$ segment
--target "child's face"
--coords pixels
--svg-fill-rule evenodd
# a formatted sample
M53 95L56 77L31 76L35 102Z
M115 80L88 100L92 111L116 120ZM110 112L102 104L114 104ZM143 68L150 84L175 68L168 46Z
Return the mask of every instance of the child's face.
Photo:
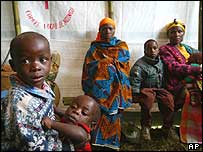
M145 55L149 57L154 59L155 58L158 56L159 51L157 43L153 41L149 41L146 46L145 53Z
M79 122L84 123L88 125L90 125L91 124L93 115L95 111L95 104L93 100L91 100L85 96L80 96L76 98L75 98L73 102L71 104L67 109L65 113L65 117L66 121L74 124Z
M99 31L100 31L101 36L101 40L107 41L112 37L114 36L115 31L114 27L110 24L106 24L102 26L101 26Z
M17 40L16 47L16 51L13 58L10 63L14 71L16 71L18 75L24 83L34 87L41 88L43 83L45 79L49 73L51 64L51 58L50 49L48 44L45 40L35 36L35 37L30 38L26 38Z

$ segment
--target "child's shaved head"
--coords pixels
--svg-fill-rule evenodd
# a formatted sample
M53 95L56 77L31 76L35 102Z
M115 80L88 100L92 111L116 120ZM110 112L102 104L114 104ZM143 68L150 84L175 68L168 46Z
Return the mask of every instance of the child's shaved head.
M10 46L10 51L9 49L11 57L12 58L14 58L14 55L20 51L25 44L26 46L26 41L30 41L29 40L31 41L35 39L36 40L41 40L45 42L48 46L48 47L50 51L50 46L48 41L47 38L40 34L35 32L26 32L22 33L17 36L11 41Z
M51 57L50 46L48 41L47 38L40 34L35 32L24 32L17 36L11 41L10 46L10 52L11 58L9 62L13 70L13 71L17 72L18 77L26 84L30 86L36 87L41 89L44 82L46 78L50 71L51 65Z

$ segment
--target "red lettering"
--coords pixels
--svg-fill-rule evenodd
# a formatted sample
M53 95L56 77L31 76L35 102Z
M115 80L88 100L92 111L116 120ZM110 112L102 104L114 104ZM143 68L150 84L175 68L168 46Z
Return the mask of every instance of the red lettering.
M32 19L33 18L31 14L29 14L28 17L30 19Z
M28 10L25 12L28 18L29 19L30 19L34 26L35 25L36 27L39 26L39 22L35 19L34 18L32 15L32 12L29 10Z
M50 29L50 24L47 24L47 28Z
M57 29L57 23L51 23L50 25L50 29L53 30L53 29Z
M44 24L44 30L47 26L47 29L54 30L52 29L57 29L57 24L55 23L51 23L47 24Z
M63 20L64 24L68 23L69 22L74 11L73 7L72 9L71 7L67 14L64 18Z
M57 27L56 23L53 24L54 29L58 28Z
M39 24L39 22L35 20L33 23L34 25L38 26Z
M71 18L70 16L65 16L67 17L63 19L64 23L65 24L69 22Z
M59 28L65 27L64 26L62 21L59 21Z
M69 14L73 15L72 14L74 13L74 9L72 8L70 8L69 12L68 10Z
M52 30L64 27L70 20L73 13L74 13L74 9L72 8L70 8L67 13L63 20L58 21L60 22L50 23L44 23L43 26L44 29L48 29ZM38 27L40 23L37 19L34 18L31 11L30 10L26 10L28 11L25 11L26 15L30 21L31 21L34 26ZM44 1L47 2L49 1Z
M24 13L28 13L26 12L31 13L31 12L32 11L28 10Z
M50 29L53 29L54 28L54 24L50 24Z
M36 20L32 17L31 20L33 22Z

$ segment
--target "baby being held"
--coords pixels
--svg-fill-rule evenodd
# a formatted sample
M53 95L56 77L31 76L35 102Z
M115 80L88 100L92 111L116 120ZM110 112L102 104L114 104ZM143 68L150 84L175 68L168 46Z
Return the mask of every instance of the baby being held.
M65 112L59 108L55 107L55 113L61 118L61 122L53 121L47 117L44 117L42 121L42 125L46 126L47 128L51 129L51 128L56 130L63 135L63 140L62 138L63 146L63 150L75 150L80 151L78 150L87 151L91 151L91 146L89 142L90 140L90 132L91 130L97 122L100 116L101 115L99 106L95 100L93 98L86 95L81 95L77 97L76 97L70 105L66 110Z

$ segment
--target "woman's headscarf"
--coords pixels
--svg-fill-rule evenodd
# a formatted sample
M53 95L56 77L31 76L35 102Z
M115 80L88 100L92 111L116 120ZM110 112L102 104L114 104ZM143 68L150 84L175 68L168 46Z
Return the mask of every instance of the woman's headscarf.
M111 25L115 28L115 21L113 19L106 17L104 18L100 21L99 28L100 30L100 27L106 24L110 24ZM97 35L96 40L100 40L100 32L98 32Z
M175 27L179 27L182 28L182 29L185 33L185 28L186 28L184 23L179 20L178 22L175 18L174 21L168 24L167 26L167 30L168 32L171 28L177 26Z

